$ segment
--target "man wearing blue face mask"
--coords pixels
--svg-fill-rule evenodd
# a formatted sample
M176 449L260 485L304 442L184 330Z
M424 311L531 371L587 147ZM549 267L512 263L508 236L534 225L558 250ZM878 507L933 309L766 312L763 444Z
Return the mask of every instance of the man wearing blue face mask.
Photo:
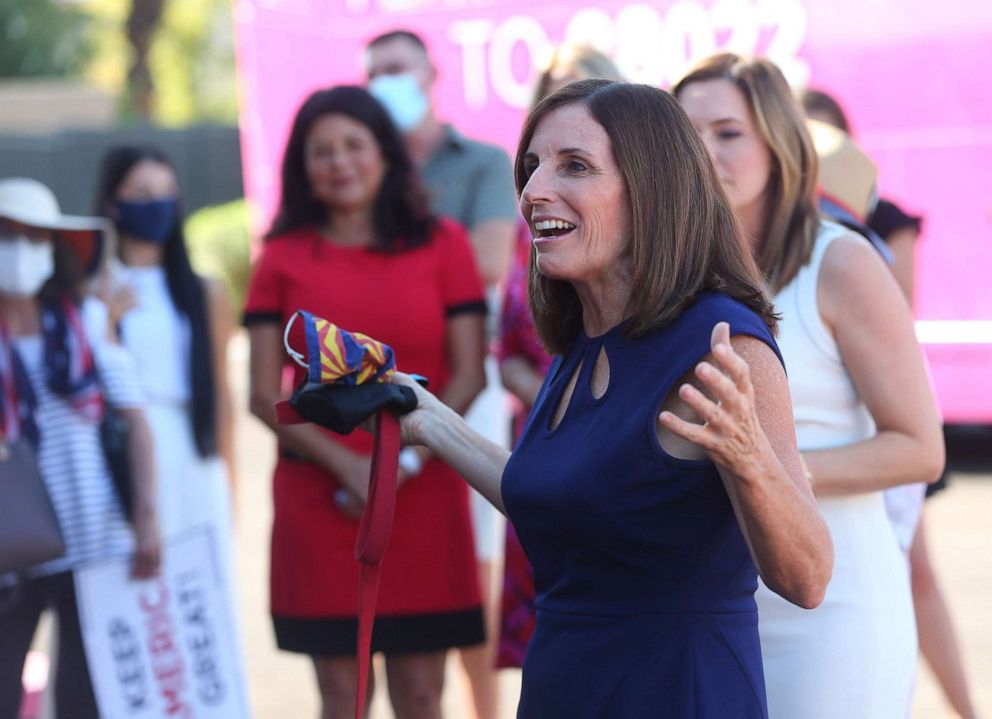
M501 148L467 139L453 127L435 118L430 91L437 76L423 41L410 31L398 30L378 36L366 46L366 68L370 92L385 106L397 127L403 132L409 151L431 192L433 208L437 213L455 219L469 230L480 271L486 284L493 285L502 278L509 266L517 218L516 197L509 158Z
M516 195L509 156L498 147L467 139L449 124L442 123L434 115L430 93L437 74L422 38L406 30L397 30L378 36L367 44L365 60L370 92L384 105L398 128L403 132L409 153L430 191L434 212L458 220L469 232L478 268L487 288L491 337L494 337L499 300L497 285L507 272L515 243L518 217ZM500 517L486 501L473 492L472 511L487 616L493 619L487 628L490 639L484 647L462 651L462 658L470 679L478 719L489 719L497 715L494 631L495 614L489 589L493 562L502 551L503 530ZM505 394L500 384L495 359L490 355L486 360L487 386L465 417L474 428L499 445L508 447L510 419Z

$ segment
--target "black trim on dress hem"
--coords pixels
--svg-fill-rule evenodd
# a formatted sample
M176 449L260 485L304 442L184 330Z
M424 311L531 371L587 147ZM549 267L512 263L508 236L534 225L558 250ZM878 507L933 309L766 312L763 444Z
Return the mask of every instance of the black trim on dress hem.
M418 614L376 617L371 646L373 653L382 652L388 655L433 652L479 644L485 641L485 631L481 606L472 609L428 614ZM278 649L316 656L356 656L357 618L319 617L307 618L272 615Z

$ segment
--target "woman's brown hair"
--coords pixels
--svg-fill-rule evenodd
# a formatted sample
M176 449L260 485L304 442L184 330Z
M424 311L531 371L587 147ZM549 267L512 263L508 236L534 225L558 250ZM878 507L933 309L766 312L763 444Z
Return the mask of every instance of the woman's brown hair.
M804 114L778 67L766 59L745 57L723 52L703 60L692 68L671 90L676 97L690 84L718 79L728 80L740 90L751 110L756 125L772 155L773 165L767 188L768 210L763 237L757 239L757 262L775 292L786 286L809 260L819 219L815 195L818 175L818 159L804 119Z
M520 193L529 179L524 158L538 124L551 113L565 105L582 104L607 133L629 198L632 214L628 252L631 259L631 292L627 307L626 337L639 337L670 324L704 291L723 292L750 307L774 330L775 317L759 271L716 176L706 150L678 103L666 92L649 86L588 79L570 84L542 100L527 117L515 159L515 180ZM572 284L540 275L532 254L530 273L530 305L538 334L550 352L564 353L582 327L582 308Z

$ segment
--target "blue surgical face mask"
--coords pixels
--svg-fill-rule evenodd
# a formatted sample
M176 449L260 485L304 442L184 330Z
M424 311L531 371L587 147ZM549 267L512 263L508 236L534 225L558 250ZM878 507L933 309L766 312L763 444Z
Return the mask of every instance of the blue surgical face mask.
M177 197L156 200L138 201L127 201L119 200L115 202L116 220L121 234L139 240L161 245L167 241L174 229L178 219L179 202Z
M369 91L386 109L393 121L401 132L407 133L418 127L426 117L429 109L429 101L420 88L416 78L408 74L393 74L391 75L380 75L369 83Z

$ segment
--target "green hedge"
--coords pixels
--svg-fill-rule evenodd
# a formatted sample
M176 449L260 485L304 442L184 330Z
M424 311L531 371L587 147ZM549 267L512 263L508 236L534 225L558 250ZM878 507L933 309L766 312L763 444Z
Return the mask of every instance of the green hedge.
M230 305L237 322L242 311L250 270L250 239L247 204L243 199L228 203L204 208L189 217L185 226L187 246L194 269L201 274L214 277L222 281L227 288Z

